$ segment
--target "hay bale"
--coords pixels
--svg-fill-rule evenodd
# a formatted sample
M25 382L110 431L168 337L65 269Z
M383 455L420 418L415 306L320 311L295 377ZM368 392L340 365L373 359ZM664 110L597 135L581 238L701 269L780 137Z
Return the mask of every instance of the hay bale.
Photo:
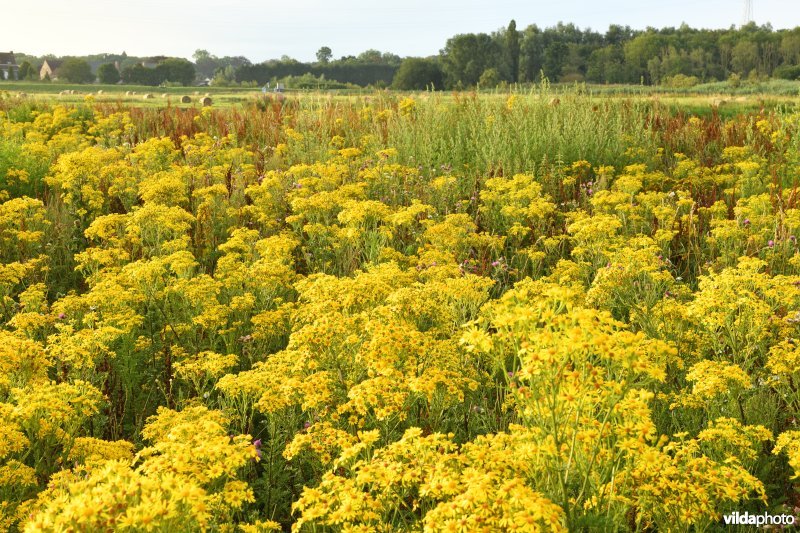
M155 97L152 94L148 93L143 95L143 99L151 99Z
M68 91L64 90L63 90L58 93L60 95L58 96L63 96L68 94Z
M183 95L180 100L180 102L185 104L190 103L191 103L192 100L190 96L186 95Z
M208 96L204 96L200 101L203 107L207 107L212 105L212 99Z
M196 96L198 96L200 94L199 91L194 91L193 95L194 94Z
M162 98L167 99L169 97L168 93L163 93L162 96Z
M712 100L712 107L714 108L718 108L724 105L728 102L724 99L718 98L716 98Z
M560 99L556 97L552 97L554 98L551 98L548 105L552 107L554 107L560 105Z
M98 95L102 95L103 94L103 90L98 90L97 93Z

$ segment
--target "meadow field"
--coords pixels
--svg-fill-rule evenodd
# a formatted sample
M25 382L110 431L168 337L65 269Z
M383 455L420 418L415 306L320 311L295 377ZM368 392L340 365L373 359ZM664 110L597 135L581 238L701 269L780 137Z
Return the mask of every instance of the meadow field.
M459 531L716 531L730 513L800 515L800 112L797 95L652 93L633 95L542 86L524 92L305 94L265 97L256 91L207 91L219 102L209 107L115 93L68 95L15 88L0 95L0 527L9 531ZM177 96L188 90L156 90Z

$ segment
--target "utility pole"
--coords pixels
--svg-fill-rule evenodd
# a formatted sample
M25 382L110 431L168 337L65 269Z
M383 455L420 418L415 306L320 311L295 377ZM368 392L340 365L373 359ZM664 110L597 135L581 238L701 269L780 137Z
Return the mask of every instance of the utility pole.
M752 22L753 22L753 0L745 0L744 5L743 17L742 22L742 26L745 26Z

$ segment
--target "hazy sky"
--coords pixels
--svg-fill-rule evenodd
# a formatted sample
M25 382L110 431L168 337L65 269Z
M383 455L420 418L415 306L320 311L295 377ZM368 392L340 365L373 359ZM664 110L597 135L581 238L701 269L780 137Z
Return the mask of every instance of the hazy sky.
M401 0L355 0L351 1L299 0L274 1L232 0L225 2L177 0L3 0L14 19L5 21L0 32L0 51L11 50L38 55L49 53L62 55L125 51L130 55L144 56L163 54L190 58L196 49L203 48L218 56L243 55L256 62L288 55L300 60L312 60L320 46L330 46L335 57L354 55L371 48L403 55L436 55L451 35L468 32L490 32L504 26L514 17L519 30L534 23L543 28L561 21L604 32L612 22L635 28L677 26L684 22L694 27L725 28L742 23L744 0L614 0L596 1L574 0ZM775 29L800 26L800 0L753 0L755 21L759 24L771 23Z

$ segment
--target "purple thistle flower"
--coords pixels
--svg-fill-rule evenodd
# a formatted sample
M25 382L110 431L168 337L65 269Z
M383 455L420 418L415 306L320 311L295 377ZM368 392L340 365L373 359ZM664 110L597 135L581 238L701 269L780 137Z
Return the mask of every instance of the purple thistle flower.
M743 222L743 224L747 226L748 225L750 225L750 220L749 218L745 218Z
M773 240L769 240L768 243L768 247L773 248L775 244Z
M66 318L66 317L65 313L61 312L63 313L59 313L58 318L58 319L62 320Z

